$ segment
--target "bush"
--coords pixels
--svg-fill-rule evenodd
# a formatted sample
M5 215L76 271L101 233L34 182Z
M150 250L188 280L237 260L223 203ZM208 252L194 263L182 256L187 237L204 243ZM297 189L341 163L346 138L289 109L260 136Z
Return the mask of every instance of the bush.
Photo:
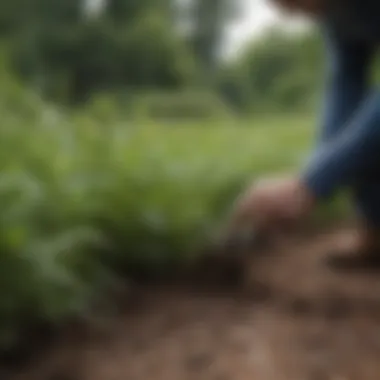
M10 344L17 339L17 335L25 320L43 319L52 322L57 322L69 315L85 311L101 283L106 279L104 271L95 253L103 239L102 233L89 218L87 205L83 200L89 193L75 166L77 157L72 156L71 140L74 136L63 129L67 126L62 120L54 124L51 118L44 118L42 113L38 122L17 119L17 115L3 113L3 123L0 134L1 138L1 151L0 200L2 212L0 218L0 321L0 344Z

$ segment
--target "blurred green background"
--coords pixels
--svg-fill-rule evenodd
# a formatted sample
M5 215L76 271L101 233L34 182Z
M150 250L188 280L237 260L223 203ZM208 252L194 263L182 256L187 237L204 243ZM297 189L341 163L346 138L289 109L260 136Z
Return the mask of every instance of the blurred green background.
M278 26L249 43L232 58L221 58L220 51L229 22L238 22L244 13L238 0L108 0L95 12L90 12L83 0L13 0L0 2L0 166L0 346L7 348L16 342L27 320L58 322L71 315L85 313L96 295L118 276L127 276L137 271L165 275L166 271L192 260L224 217L235 197L247 183L263 174L297 168L308 155L313 143L315 117L322 81L323 61L320 37L312 30L301 34L287 34ZM328 217L338 215L335 207Z

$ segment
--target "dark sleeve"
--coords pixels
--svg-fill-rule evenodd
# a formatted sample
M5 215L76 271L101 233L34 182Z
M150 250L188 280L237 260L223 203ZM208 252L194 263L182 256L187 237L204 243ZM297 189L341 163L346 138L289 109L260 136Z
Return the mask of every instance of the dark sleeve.
M368 82L369 72L368 67L374 51L372 47L363 44L347 41L331 29L325 28L322 31L324 39L324 44L326 53L325 84L320 125L320 136L319 143L329 140L345 127L348 122L360 105L365 97L368 93Z
M372 47L346 41L330 34L328 38L328 61L327 84L320 142L303 174L303 180L317 198L325 198L330 196L339 188L353 183L361 171L365 170L378 160L380 144L380 124L380 94L369 95L367 81L370 59L373 53Z

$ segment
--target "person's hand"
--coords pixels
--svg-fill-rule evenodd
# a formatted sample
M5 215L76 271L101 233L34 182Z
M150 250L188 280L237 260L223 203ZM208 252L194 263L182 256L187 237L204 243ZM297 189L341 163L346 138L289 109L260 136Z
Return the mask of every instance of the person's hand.
M256 228L264 230L275 230L289 227L306 217L312 209L315 202L311 193L298 178L292 177L278 177L260 181L253 185L238 199L234 212L234 218L237 223L253 223Z

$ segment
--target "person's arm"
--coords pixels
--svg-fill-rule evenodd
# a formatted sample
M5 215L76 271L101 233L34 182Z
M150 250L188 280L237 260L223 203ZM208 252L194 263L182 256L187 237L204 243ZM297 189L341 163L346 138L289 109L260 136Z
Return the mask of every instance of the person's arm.
M378 159L380 146L380 94L375 94L371 97L368 92L369 63L374 50L368 46L345 41L329 33L328 38L328 56L329 60L327 80L327 90L325 95L321 137L320 143L302 176L303 181L317 199L329 197L340 187L353 183L359 174L370 166Z
M308 166L303 177L303 181L317 199L327 198L340 188L353 184L358 181L363 173L368 172L378 163L380 164L380 92L376 92L367 100L360 110L352 120L349 126L337 135L333 140L322 145Z

